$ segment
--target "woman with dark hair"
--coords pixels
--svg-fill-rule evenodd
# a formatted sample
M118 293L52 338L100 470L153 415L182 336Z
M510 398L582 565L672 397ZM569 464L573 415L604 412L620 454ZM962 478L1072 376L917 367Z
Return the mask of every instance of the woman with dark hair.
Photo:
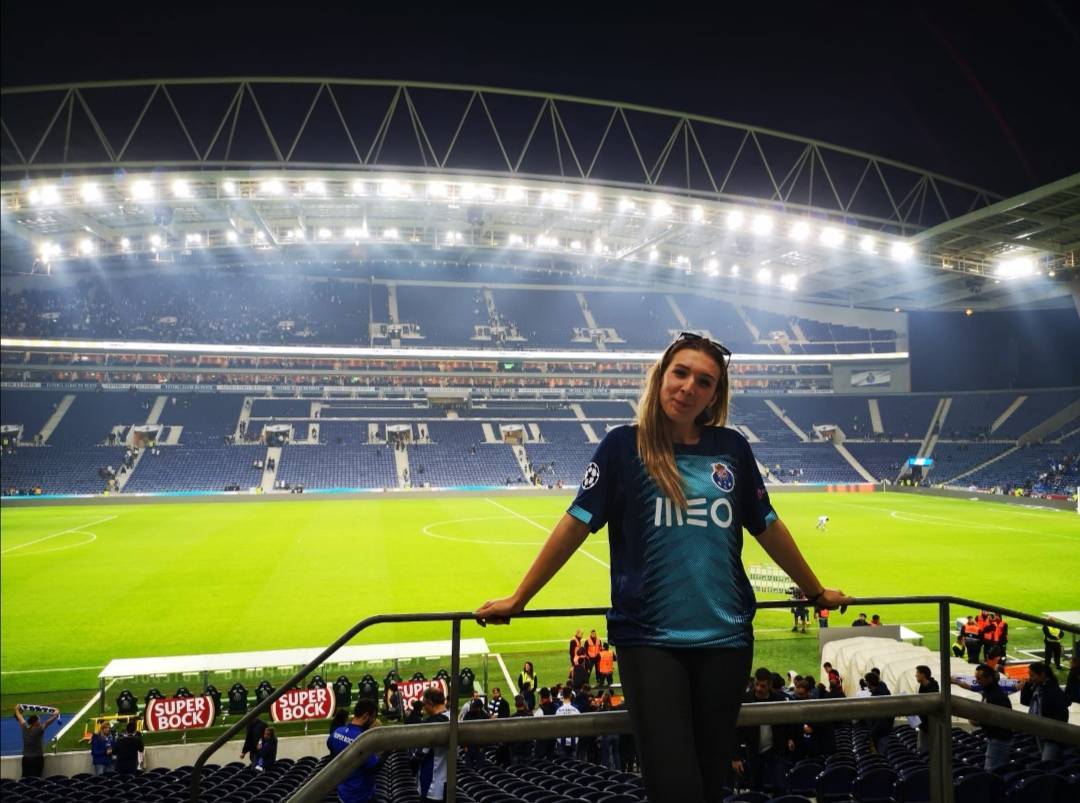
M1036 716L1041 716L1068 723L1068 708L1070 703L1059 684L1051 667L1043 662L1034 662L1028 665L1029 678L1020 689L1020 704L1029 706L1029 713ZM1064 754L1064 745L1041 737L1035 737L1043 761L1059 761Z
M682 333L650 370L639 404L637 424L612 429L597 448L584 474L577 497L550 535L515 592L506 598L485 602L475 613L481 623L501 624L518 614L580 547L588 535L608 525L612 603L608 616L608 641L618 646L623 685L641 760L646 791L653 803L717 801L723 797L734 750L735 725L752 659L755 599L740 556L745 527L807 596L807 604L834 610L851 601L841 591L826 589L806 563L789 532L772 507L748 442L738 431L726 427L729 405L728 349L695 333Z
M517 681L520 692L524 699L528 710L531 711L535 709L536 703L536 699L535 694L538 687L538 679L532 661L525 661Z

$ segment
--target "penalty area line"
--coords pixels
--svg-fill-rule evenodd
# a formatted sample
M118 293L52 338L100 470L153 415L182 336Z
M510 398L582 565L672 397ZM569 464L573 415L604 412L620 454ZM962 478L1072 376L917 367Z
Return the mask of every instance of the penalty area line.
M501 504L490 498L484 498L487 502L545 532L550 534L550 528L546 527L527 517ZM610 565L581 547L579 547L577 551L607 569L610 569Z
M74 527L55 533L21 544L16 545L0 551L0 555L9 553L14 551L61 535L75 532L79 532L84 529L104 522L110 521L118 517L113 515L85 524Z

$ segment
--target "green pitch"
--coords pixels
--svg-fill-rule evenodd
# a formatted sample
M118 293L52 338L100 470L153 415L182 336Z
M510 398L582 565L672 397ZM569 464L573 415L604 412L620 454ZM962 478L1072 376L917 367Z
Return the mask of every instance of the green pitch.
M5 699L95 688L97 672L112 658L173 655L324 646L364 616L386 613L470 610L512 590L570 497L300 499L232 504L97 505L3 509L0 542L0 668ZM857 596L951 593L1032 612L1080 608L1080 522L1076 514L898 494L776 494L773 502L822 580ZM543 684L565 679L565 642L576 627L604 629L602 620L521 621L500 629L464 625L464 637L482 636L502 655L515 678L524 658L536 659ZM607 542L604 531L592 537L535 602L534 607L603 606L608 600ZM772 610L758 615L758 663L812 672L816 656L816 637L791 634L789 614ZM381 643L449 638L449 625L380 626L359 636L358 642ZM936 610L929 605L875 609L887 623L904 623L927 636L927 646L936 645ZM1014 626L1013 644L1035 646L1041 641L1034 630ZM748 536L743 558L747 564L767 561L754 539ZM813 527L820 514L831 516L826 534ZM832 621L848 623L853 612Z

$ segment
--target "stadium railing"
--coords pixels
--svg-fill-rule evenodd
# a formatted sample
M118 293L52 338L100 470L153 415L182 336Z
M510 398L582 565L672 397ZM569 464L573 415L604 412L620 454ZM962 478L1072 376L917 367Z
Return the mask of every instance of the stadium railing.
M1080 747L1080 727L951 696L951 683L942 682L940 693L896 695L886 697L768 703L741 708L738 726L821 722L916 715L926 716L929 722L930 792L933 803L954 803L951 736L953 715ZM449 723L372 728L341 752L291 797L289 803L314 803L325 799L354 769L376 751L445 745L452 756L460 745L630 732L630 718L626 711L588 714L576 717L533 717L458 723L458 683L451 683L448 710L452 713ZM203 750L194 763L190 778L190 801L199 801L202 770L212 755L270 707L276 699L302 681L363 630L384 623L450 622L451 626L451 678L459 678L461 622L475 620L472 612L442 613L378 615L362 619L254 707ZM857 597L851 605L932 604L938 606L940 677L943 681L951 677L950 656L954 628L949 609L953 604L968 610L990 610L1021 621L1063 629L1078 638L1080 626L978 601L952 596ZM604 615L606 607L527 610L515 618L551 618ZM447 762L447 803L456 803L456 761ZM784 609L792 606L792 600L758 601L757 609Z

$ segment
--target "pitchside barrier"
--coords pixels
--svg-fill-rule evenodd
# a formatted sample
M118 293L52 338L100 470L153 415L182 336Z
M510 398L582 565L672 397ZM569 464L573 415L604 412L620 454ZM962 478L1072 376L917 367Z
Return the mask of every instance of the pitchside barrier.
M738 725L752 728L763 725L820 722L917 715L928 719L931 800L935 803L953 803L951 727L954 715L1080 747L1080 727L953 697L950 683L944 683L936 694L891 695L887 697L771 703L742 707ZM586 714L574 717L524 717L461 723L453 715L448 723L372 728L336 756L290 799L290 803L319 803L373 753L389 750L444 745L453 756L461 746L573 736L593 736L630 731L629 713L621 711ZM204 749L194 763L190 778L190 801L198 802L204 766L223 745L246 729L247 724L268 711L276 698L296 687L315 669L345 647L359 632L379 624L414 622L449 622L451 627L451 677L459 676L461 653L461 622L475 620L472 612L378 615L361 620L315 657L269 697L263 700ZM939 679L951 678L952 604L968 610L993 610L1012 618L1041 625L1048 624L1080 635L1080 625L1056 621L988 603L948 596L862 597L851 602L858 606L932 604L938 607L939 643ZM606 615L606 607L525 611L518 618L582 617ZM456 803L457 761L447 762L447 803ZM758 601L758 609L782 609L791 606L791 600ZM458 685L450 685L449 711L458 711Z

